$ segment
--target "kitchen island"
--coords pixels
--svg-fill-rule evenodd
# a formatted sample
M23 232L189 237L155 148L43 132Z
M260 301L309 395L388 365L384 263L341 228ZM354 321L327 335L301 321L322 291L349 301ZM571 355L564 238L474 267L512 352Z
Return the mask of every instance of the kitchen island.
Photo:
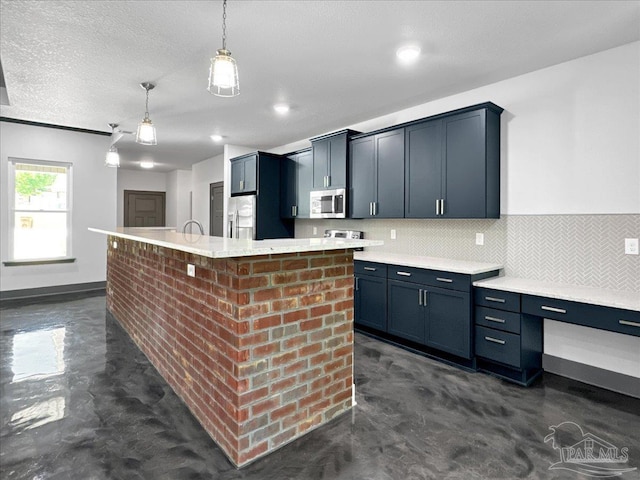
M113 230L89 229L108 236L107 275L107 310L124 328L235 466L243 466L316 428L352 407L353 387L353 248L382 245L380 241L314 238L252 241L186 234L160 229L118 228Z

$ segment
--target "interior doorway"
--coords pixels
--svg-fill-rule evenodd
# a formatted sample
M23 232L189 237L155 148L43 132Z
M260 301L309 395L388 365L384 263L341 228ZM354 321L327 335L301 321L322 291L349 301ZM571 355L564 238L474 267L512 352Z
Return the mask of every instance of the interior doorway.
M142 191L124 190L124 227L160 227L165 226L165 214L166 192Z
M222 182L210 183L210 204L209 235L211 236L224 237L224 183Z

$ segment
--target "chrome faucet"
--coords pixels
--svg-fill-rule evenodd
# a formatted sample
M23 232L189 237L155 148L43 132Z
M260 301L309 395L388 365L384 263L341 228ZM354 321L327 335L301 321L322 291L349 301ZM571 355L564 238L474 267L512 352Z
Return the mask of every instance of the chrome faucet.
M198 226L201 235L204 235L204 232L202 224L198 221L193 219L186 221L185 224L183 226L183 233L186 233L186 228L191 224L195 224Z

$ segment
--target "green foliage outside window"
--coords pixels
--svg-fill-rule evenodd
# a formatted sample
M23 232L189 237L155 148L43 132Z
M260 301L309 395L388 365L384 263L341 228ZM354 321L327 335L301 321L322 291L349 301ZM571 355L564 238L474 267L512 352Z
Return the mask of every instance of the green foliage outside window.
M48 190L55 181L57 179L55 174L21 172L20 172L15 176L16 188L16 192L27 197L32 196L36 196Z

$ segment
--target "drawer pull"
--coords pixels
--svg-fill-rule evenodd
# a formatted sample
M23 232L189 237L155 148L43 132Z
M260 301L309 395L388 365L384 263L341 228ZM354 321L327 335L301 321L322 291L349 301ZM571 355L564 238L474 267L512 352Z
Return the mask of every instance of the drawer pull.
M501 303L506 303L506 300L501 298L491 297L486 296L485 299L487 301Z
M423 290L421 289L420 288L418 292L419 294L419 306L421 306L423 305L422 301L423 297Z
M619 324L628 326L639 327L640 329L640 323L631 321L623 320L619 320Z
M438 277L436 277L436 280L442 282L449 283L453 283L453 280L448 278Z
M503 345L507 342L504 340L502 340L491 337L485 336L484 339L490 342L495 343L502 345Z
M411 273L402 271L396 271L397 275L409 277L411 276Z
M377 271L377 268L371 267L364 267L364 270L369 271Z
M504 321L506 320L495 317L489 316L484 316L485 320L503 324L506 322Z
M564 309L546 306L542 305L544 306L539 307L543 310L557 313L566 314L566 310Z

